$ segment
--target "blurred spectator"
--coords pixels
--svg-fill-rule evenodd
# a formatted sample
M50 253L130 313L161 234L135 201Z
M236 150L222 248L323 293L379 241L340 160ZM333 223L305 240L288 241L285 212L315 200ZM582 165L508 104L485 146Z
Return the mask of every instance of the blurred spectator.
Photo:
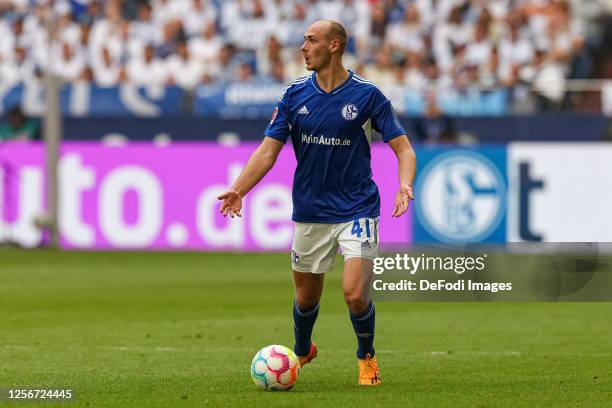
M100 1L96 0L92 0L88 2L85 13L81 14L78 19L79 23L84 26L91 26L100 18L102 13L102 9Z
M65 43L74 46L80 43L81 33L81 26L75 22L74 22L72 14L67 9L64 14L59 18L57 28L57 41Z
M420 18L419 13L415 5L411 5L406 9L404 17L401 22L390 25L387 31L386 38L387 43L393 52L404 56L409 53L423 54L424 48L422 26L420 23Z
M0 20L0 60L8 60L12 58L12 54L20 38L22 24L21 20L16 21L12 26L9 21Z
M66 82L71 82L77 80L81 75L85 67L85 59L81 49L66 42L62 43L54 43L51 50L52 62L52 72Z
M102 87L108 87L117 86L121 80L124 73L120 61L112 56L108 48L104 47L102 50L102 60L98 64L94 66L93 75L94 80L97 86Z
M182 19L184 30L188 37L197 36L201 34L204 30L214 24L217 17L217 13L211 1L203 0L188 0L190 3L190 7Z
M433 92L437 94L442 94L450 92L453 90L453 81L449 74L441 74L439 69L434 59L429 59L426 63L424 68L425 80L423 85L422 90L425 91Z
M299 48L292 49L294 50L289 50L289 57L284 59L287 61L285 65L285 82L289 83L295 79L303 76L307 74L308 72L305 67L302 53Z
M535 60L533 68L533 72L529 78L533 84L533 88L536 93L539 108L543 110L550 110L554 108L559 108L563 100L565 93L566 81L562 66L558 61L561 56L554 57L553 55L538 51Z
M265 42L270 34L274 32L276 23L271 12L265 10L261 0L252 0L247 6L245 1L227 2L223 2L223 6L229 6L233 3L238 3L239 8L231 20L230 24L226 26L227 38L239 48L254 50L265 46Z
M240 63L236 57L236 48L233 44L229 43L222 47L219 53L218 63L213 74L214 81L221 83L228 83L236 80L238 69Z
M383 46L384 39L386 38L387 25L388 25L387 11L384 2L379 1L371 4L371 16L369 28L369 40L370 38L369 47L371 49L376 49Z
M481 86L485 89L490 89L495 87L500 83L499 72L499 52L497 48L492 48L487 61L479 67L479 78Z
M266 46L261 48L256 51L257 65L257 70L260 75L264 76L268 76L272 74L272 68L276 63L281 62L283 58L282 53L282 46L275 35L269 35Z
M363 75L370 80L376 83L382 84L394 82L395 77L393 70L393 63L391 57L391 49L381 49L376 52L374 60L374 64L367 65L363 70Z
M486 25L477 25L474 29L472 40L467 45L465 58L468 63L473 64L479 67L487 64L491 56L492 46L488 36Z
M439 25L436 26L433 35L433 50L436 63L442 73L449 73L453 66L453 50L460 46L464 46L469 42L472 29L470 25L464 20L465 10L468 4L459 2L450 11L446 20L442 19Z
M153 12L152 16L155 27L159 30L169 32L174 32L181 27L182 18L189 12L189 2L185 0L151 0L150 4Z
M306 9L305 3L296 2L290 6L290 10L286 19L280 23L280 29L275 32L285 47L299 47L303 41L303 36L307 28L313 21L315 19L313 13L309 16Z
M457 139L453 119L442 113L438 104L435 94L431 92L427 94L427 103L424 116L416 119L414 123L414 133L418 141L422 143L456 143Z
M407 66L405 74L405 78L404 82L408 89L412 91L419 91L423 90L423 87L427 80L427 79L423 71L423 67L422 60L419 54L413 53L408 53Z
M143 54L141 57L132 57L128 63L126 70L127 80L134 85L145 86L151 85L156 86L160 86L165 85L168 81L168 71L163 61L159 58L155 56L153 46L149 44L150 45L145 46Z
M105 6L105 17L97 20L92 27L89 36L89 61L95 71L97 65L104 66L102 49L106 48L111 55L111 59L122 59L128 35L128 25L121 15L121 10L118 2L110 1Z
M286 83L285 76L284 64L283 64L282 60L278 60L273 63L269 77L272 81L277 83L282 84Z
M161 44L161 31L153 24L152 13L152 9L150 3L142 3L138 6L136 19L129 23L128 34L128 51L130 56L141 56L146 44Z
M223 45L223 38L217 34L216 28L214 22L210 22L204 29L201 35L191 38L188 43L189 51L203 66L205 72L212 75L216 69L210 65L217 65L220 52Z
M189 52L187 44L184 41L177 44L177 53L169 57L166 63L169 78L171 82L186 90L194 90L196 86L200 83L204 74L203 65Z
M26 117L19 107L15 106L8 113L6 119L0 122L0 141L13 140L19 140L23 141L36 139L39 128L38 120Z
M239 67L238 72L238 74L236 78L237 82L245 82L243 83L249 82L254 80L254 71L251 65L245 62L242 62Z
M509 18L508 29L507 33L500 41L499 46L500 68L499 66L501 80L510 86L517 81L517 72L523 66L532 62L534 51L533 45L529 40L525 31L520 30L523 26L519 16L516 15Z
M162 30L161 40L156 48L156 54L160 57L165 59L166 58L177 52L177 44L180 42L185 40L185 35L179 20L172 20L163 26Z
M24 47L17 46L14 51L12 58L5 60L0 66L0 96L7 90L20 83L26 82L33 77L35 67L33 61L27 58L27 53Z

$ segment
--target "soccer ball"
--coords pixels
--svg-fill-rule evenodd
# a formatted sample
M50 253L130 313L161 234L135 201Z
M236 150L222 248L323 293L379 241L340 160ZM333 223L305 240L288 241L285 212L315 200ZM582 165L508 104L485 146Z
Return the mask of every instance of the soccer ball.
M261 389L268 390L290 390L294 385L298 377L301 368L298 358L292 350L284 346L278 345L270 345L260 350L253 359L251 365L251 377L256 386Z

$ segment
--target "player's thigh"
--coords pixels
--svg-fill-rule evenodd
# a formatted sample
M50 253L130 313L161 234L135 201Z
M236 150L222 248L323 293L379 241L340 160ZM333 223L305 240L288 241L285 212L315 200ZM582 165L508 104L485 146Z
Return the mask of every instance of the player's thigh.
M358 297L365 301L369 299L370 288L373 277L373 260L377 255L379 242L378 235L378 217L373 218L362 218L339 225L338 240L344 259L343 286L345 297L352 298Z
M325 273L333 268L338 247L337 239L332 234L333 224L309 223L304 223L296 222L295 224L291 255L292 267L295 272L318 274Z

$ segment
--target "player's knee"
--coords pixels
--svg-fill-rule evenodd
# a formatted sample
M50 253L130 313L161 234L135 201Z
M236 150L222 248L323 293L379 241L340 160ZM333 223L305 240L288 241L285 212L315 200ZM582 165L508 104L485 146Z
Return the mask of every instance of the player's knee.
M320 299L320 295L317 293L311 293L306 291L302 291L298 290L296 294L296 299L297 305L300 310L309 310L319 304Z
M344 296L345 301L351 313L360 313L366 310L369 304L369 299L366 299L361 293L357 292L345 291Z

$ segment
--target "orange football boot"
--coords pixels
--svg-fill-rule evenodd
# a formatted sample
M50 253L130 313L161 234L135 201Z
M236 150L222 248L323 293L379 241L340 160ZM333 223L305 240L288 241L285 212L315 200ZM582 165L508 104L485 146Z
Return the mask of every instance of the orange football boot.
M372 386L381 384L381 379L376 357L371 357L370 354L367 354L365 359L358 359L359 375L359 385L363 385Z
M300 366L304 366L306 364L310 362L315 358L317 357L317 348L316 344L312 343L311 344L309 354L305 356L298 356L299 362L300 362Z

